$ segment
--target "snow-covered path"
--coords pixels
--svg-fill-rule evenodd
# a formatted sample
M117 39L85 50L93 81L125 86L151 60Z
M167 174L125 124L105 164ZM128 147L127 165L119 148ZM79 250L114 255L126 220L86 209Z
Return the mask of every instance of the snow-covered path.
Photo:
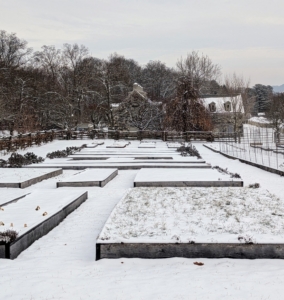
M284 260L244 260L222 259L185 259L179 258L155 260L129 259L107 260L95 261L95 242L97 237L113 208L132 184L137 171L120 171L118 176L103 188L88 188L89 199L70 215L57 227L48 234L34 243L15 260L0 260L0 299L106 299L278 299L282 298L284 279ZM196 146L205 160L210 163L240 174L246 185L257 182L263 187L283 198L284 185L282 177L230 159L207 149L197 142ZM33 188L47 188L54 189L59 176L36 184ZM69 176L79 171L65 171L62 176ZM205 264L201 266L193 265L194 261L201 261Z

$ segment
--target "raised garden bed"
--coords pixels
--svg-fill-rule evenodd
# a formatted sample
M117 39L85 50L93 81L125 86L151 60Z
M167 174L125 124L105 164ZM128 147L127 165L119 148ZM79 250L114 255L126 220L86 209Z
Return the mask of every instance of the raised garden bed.
M141 142L138 146L138 148L156 148L156 143L154 142Z
M127 143L120 142L116 142L111 145L105 147L108 148L124 148L129 145L128 141Z
M182 144L177 142L173 142L171 143L167 143L167 147L170 148L178 148L182 146Z
M71 177L58 182L57 183L57 187L81 187L94 186L103 187L110 181L118 174L118 170L116 169L87 169L82 172Z
M154 164L150 162L144 163L137 162L133 163L123 163L119 162L115 163L105 163L87 162L76 162L69 163L71 162L60 162L56 164L55 163L38 166L38 168L50 168L59 167L65 170L83 170L87 168L91 169L96 168L116 168L119 170L137 170L143 168L171 168L190 169L194 168L211 169L211 165L204 163L176 163L172 162L171 164L167 162L161 163L163 162L157 162Z
M0 200L0 207L3 206L7 205L16 201L24 197L31 192L27 191L25 191L17 189L10 188L8 189L2 188L0 192L1 193Z
M41 181L62 174L62 168L44 168L43 166L39 168L38 164L37 167L31 166L28 168L7 168L1 169L0 180L0 188L4 187L15 188L25 188Z
M26 249L35 241L45 235L62 221L69 214L82 204L88 197L87 192L81 192L62 190L57 190L53 191L47 190L40 190L28 195L20 201L6 206L4 211L0 211L0 221L6 225L0 227L0 233L8 229L12 229L18 232L18 236L15 241L7 243L0 242L0 258L6 258L15 259L20 253Z
M215 170L211 169L191 169L190 171L185 169L149 169L145 168L140 170L136 176L134 180L134 187L197 187L242 187L243 183L241 179L236 178L232 178L226 174L222 174Z
M137 188L129 191L116 206L106 223L97 240L97 259L106 258L136 257L140 258L195 257L220 258L224 257L237 258L284 258L284 202L266 190L245 188Z

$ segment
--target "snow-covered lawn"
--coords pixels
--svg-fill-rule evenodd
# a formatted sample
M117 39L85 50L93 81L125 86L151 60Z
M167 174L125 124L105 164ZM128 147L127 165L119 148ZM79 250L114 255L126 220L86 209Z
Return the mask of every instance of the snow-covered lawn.
M122 242L135 243L173 243L177 242L186 243L192 241L200 243L204 242L215 243L239 243L250 239L257 243L284 243L284 203L276 196L265 190L246 188L137 188L129 191L127 195L120 201L106 223L98 239L99 243L118 243Z

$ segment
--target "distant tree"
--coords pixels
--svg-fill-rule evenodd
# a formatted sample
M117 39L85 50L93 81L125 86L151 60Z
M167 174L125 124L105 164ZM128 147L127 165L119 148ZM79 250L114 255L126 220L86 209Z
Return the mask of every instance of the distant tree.
M130 82L129 66L124 57L116 54L112 54L108 60L97 60L96 64L93 70L92 79L93 102L92 107L93 107L92 118L93 122L101 121L111 128L113 128L115 123L114 116L113 108L113 104L120 103L124 99L125 99L129 90L129 80Z
M218 114L218 123L223 123L223 127L229 124L233 127L233 132L237 132L240 131L246 115L246 109L249 109L249 102L251 106L253 102L249 100L247 94L249 83L249 81L246 81L243 77L238 75L234 73L234 74L230 75L226 75L224 81L224 85L226 88L226 97L222 98L225 100L219 102L219 110L222 113ZM229 103L229 109L226 108L225 98ZM246 103L246 106L243 104Z
M165 64L159 61L151 61L142 69L142 77L140 82L144 89L147 93L148 97L153 101L165 102L173 97L175 92L175 80L177 77L177 72L172 69L168 68Z
M269 103L272 97L273 93L273 89L270 85L255 84L252 89L250 89L249 93L251 97L255 97L255 103L254 112L255 114L260 113L266 112L267 111L269 107Z
M177 93L175 98L167 103L166 108L166 114L164 122L165 124L164 126L166 129L180 131L184 132L189 131L206 131L212 129L211 118L202 101L199 94L198 89L193 86L193 82L191 77L187 76L182 76L184 77L180 77L177 83L176 93Z
M273 95L271 100L270 103L269 108L266 115L267 115L268 120L270 120L273 127L276 133L279 133L281 128L282 128L284 121L284 93L278 93Z
M28 48L27 46L27 42L18 38L15 33L10 33L10 34L3 30L0 30L0 68L17 68L24 65L27 62L28 58L32 51L32 48Z
M177 68L179 75L184 76L191 77L193 86L201 95L201 88L209 82L214 80L218 80L221 74L221 69L219 65L213 63L211 59L207 55L200 54L196 51L192 51L192 52L188 54L185 58L181 58L177 63Z

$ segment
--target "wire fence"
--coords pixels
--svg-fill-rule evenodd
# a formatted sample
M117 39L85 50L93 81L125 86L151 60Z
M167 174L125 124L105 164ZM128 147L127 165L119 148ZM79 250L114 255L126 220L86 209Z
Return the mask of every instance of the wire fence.
M237 139L232 136L231 137L228 135L219 141L219 148L221 152L230 156L245 160L257 164L279 170L284 172L284 134L280 133L276 134L272 128L264 128L252 126L246 125L248 126L244 126L243 134L238 137Z

